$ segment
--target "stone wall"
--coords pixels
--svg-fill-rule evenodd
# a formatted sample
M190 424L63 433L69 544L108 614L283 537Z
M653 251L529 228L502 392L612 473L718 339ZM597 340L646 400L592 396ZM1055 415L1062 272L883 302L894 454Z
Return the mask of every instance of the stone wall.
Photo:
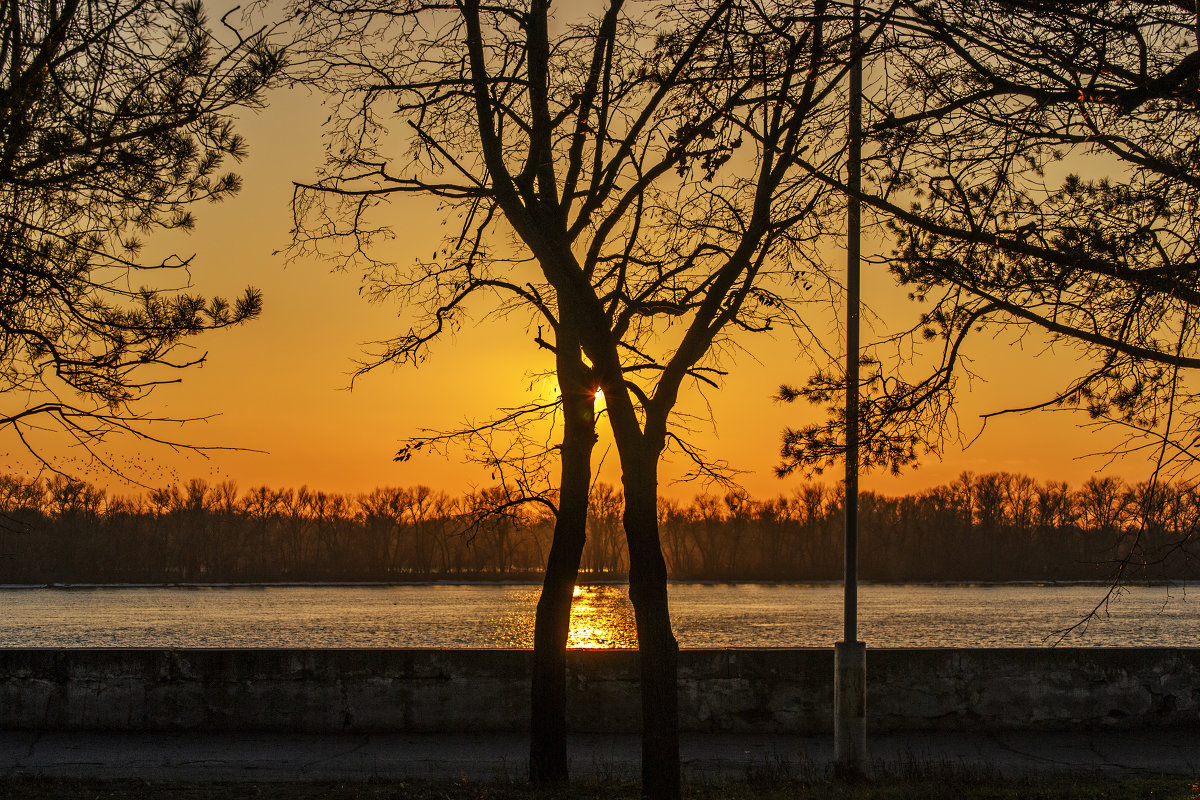
M362 731L522 731L527 729L531 653L505 650L291 649L0 649L0 728L28 729ZM870 730L1039 730L1107 727L1200 726L1200 649L891 649L868 650L868 717ZM684 650L680 659L680 704L683 730L812 733L829 731L832 711L832 648L780 650ZM637 653L628 651L573 651L568 657L571 728L583 732L638 730Z

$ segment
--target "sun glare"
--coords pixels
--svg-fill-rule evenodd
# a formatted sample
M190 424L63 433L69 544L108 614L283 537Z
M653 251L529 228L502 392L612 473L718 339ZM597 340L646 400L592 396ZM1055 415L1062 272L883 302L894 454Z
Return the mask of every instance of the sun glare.
M625 593L617 587L604 585L594 586L576 586L574 590L568 646L573 649L596 649L637 648L636 627L631 607Z

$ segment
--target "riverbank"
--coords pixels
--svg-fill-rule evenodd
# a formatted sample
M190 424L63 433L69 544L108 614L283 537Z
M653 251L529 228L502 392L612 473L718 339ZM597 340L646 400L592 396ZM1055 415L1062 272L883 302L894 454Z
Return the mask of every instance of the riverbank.
M521 735L528 730L532 653L527 650L438 649L30 648L0 650L0 730L149 732L458 735L487 733ZM900 648L867 650L869 731L873 733L942 732L996 733L1125 731L1200 728L1200 648ZM829 648L765 649L681 649L678 664L680 731L699 734L823 736L831 729L834 667ZM640 671L637 651L575 650L566 654L568 729L583 734L630 734L640 731Z
M474 586L542 586L542 580L540 574L527 578L450 577L405 581L336 581L184 582L69 583L61 582L0 584L0 590L33 590L168 589L341 588L379 588L437 586L453 587ZM992 588L999 587L1110 587L1112 582L1104 580L1043 580L1025 580L859 581L859 586L904 587ZM749 580L669 580L668 586L707 586L818 587L841 587L842 580L821 581L817 580L773 581ZM1123 580L1121 587L1200 589L1200 580ZM597 578L581 575L576 584L581 587L598 586L628 587L626 577Z
M161 487L137 500L106 498L104 490L56 477L46 480L0 475L8 489L4 511L10 523L0 528L0 583L147 583L280 581L539 580L554 531L551 519L535 512L492 517L490 491L456 499L424 487L391 487L340 497L313 491L259 487L242 494L233 484ZM1113 575L1117 562L1137 547L1122 573L1124 578L1196 580L1199 576L1181 543L1199 507L1194 486L1160 485L1162 515L1141 520L1138 489L1106 476L1074 490L1005 473L961 476L955 483L902 498L863 492L859 499L860 579L879 581L1105 580ZM743 494L698 498L689 506L664 498L659 513L659 534L669 574L680 580L834 580L842 576L843 500L828 484L792 484L788 496L756 500ZM586 574L608 580L628 572L619 490L597 484L589 503L588 536L580 564ZM484 514L490 524L469 537L463 535Z

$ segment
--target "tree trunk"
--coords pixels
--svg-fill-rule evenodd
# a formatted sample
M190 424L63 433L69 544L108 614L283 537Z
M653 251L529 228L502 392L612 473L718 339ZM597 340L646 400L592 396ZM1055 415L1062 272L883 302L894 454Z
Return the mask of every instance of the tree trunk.
M588 383L588 371L578 359L578 347L559 337L558 373L563 398L564 430L561 452L561 476L558 512L535 619L533 669L531 689L530 780L536 784L551 785L565 782L568 777L566 746L566 685L565 660L573 595L585 541L591 471L590 466L591 452L595 441L594 404L595 391Z
M671 627L667 591L667 573L659 538L657 514L657 476L655 455L643 453L630 464L623 463L625 499L624 523L629 549L629 575L630 597L634 606L639 646L642 701L642 796L654 800L678 800L681 793L677 676L678 646Z

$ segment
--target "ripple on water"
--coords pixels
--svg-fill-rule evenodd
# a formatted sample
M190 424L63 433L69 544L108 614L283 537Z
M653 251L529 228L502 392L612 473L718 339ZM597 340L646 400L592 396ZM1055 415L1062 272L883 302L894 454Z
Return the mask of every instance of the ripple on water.
M531 648L537 585L428 585L372 586L181 587L0 589L0 647L374 647ZM860 588L860 632L871 647L946 646L977 647L1045 646L1054 642L1102 600L1106 587L1082 585L1056 586L1023 584L998 586L866 585ZM682 647L827 647L842 637L842 591L837 585L674 584L669 588L673 625ZM1169 587L1132 586L1090 623L1065 636L1063 644L1081 646L1191 646L1200 624L1200 605L1192 595L1200 584ZM637 642L633 613L625 585L579 586L573 601L571 648L634 648Z

